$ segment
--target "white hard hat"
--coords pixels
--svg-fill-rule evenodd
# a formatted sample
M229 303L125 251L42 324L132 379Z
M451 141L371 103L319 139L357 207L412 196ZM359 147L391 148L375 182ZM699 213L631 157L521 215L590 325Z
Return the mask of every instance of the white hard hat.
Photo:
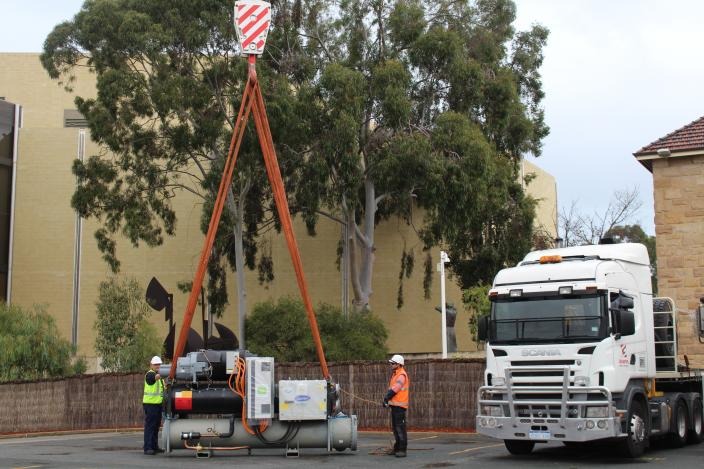
M155 356L151 359L151 363L152 365L157 364L162 364L162 361L160 357L159 356Z
M398 354L394 354L389 361L389 363L395 363L403 366L404 364L404 357Z

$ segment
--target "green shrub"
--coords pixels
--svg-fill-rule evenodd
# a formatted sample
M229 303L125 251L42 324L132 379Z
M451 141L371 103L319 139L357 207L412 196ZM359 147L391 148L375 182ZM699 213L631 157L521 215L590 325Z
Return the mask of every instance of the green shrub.
M261 356L272 356L278 361L290 362L295 361L318 361L305 309L301 301L290 298L281 298L277 303L266 302L255 305L251 314L246 321L246 347L251 351ZM388 333L382 321L370 313L362 313L352 314L347 320L342 314L340 308L327 304L320 304L315 310L326 359L332 361L359 360L376 360L385 358L387 353L386 342Z
M76 348L66 339L61 338L54 319L43 307L37 306L31 309L25 309L18 306L0 304L0 347L2 359L0 363L0 381L25 380L34 380L47 378L68 376L85 372L86 366L85 359L76 357Z
M481 317L489 315L491 310L491 303L488 297L488 293L491 287L490 285L486 284L482 285L477 285L463 291L463 303L466 309L470 314L468 325L474 341L478 342L477 336L478 328L478 322Z
M120 372L146 370L151 356L162 354L162 341L158 336L156 328L147 321L151 310L144 299L144 292L135 279L119 279L114 277L101 283L99 287L99 298L97 304L97 315L94 327L96 331L95 351L101 358L102 367L107 371Z

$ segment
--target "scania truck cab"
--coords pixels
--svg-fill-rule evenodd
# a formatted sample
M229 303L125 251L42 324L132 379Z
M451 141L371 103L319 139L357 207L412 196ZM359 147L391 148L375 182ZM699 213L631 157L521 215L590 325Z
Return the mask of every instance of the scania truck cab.
M650 263L646 248L641 244L625 243L574 247L531 252L516 267L503 269L496 276L490 292L491 314L479 320L479 338L486 341L486 367L483 386L478 390L476 426L479 433L503 440L511 454L530 453L536 444L556 441L568 444L614 440L626 457L639 457L647 447L651 437L664 436L675 446L702 441L702 372L685 368L678 362L677 346L676 307L668 298L652 298Z

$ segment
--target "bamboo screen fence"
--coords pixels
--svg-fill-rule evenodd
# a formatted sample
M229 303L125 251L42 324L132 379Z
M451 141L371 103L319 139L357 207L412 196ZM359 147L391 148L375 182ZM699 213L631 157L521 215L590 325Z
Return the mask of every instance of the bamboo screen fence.
M108 429L138 428L142 426L142 374L98 374L47 381L7 383L0 385L0 434ZM411 360L405 365L411 382L411 404L408 414L409 429L424 430L473 431L476 408L476 391L483 381L484 361L468 359L447 360ZM359 429L386 429L389 425L389 411L380 405L390 377L390 366L385 362L367 362L331 363L329 367L334 381L339 383L343 391L341 405L345 413L358 415ZM319 366L312 363L284 363L276 365L276 379L317 379L321 376Z

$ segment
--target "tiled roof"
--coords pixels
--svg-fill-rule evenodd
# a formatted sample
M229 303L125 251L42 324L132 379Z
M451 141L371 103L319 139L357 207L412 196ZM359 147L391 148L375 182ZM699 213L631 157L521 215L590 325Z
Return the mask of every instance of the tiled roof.
M653 154L657 154L657 149L668 149L671 153L685 151L704 150L704 116L698 119L642 148L633 154L637 157Z

